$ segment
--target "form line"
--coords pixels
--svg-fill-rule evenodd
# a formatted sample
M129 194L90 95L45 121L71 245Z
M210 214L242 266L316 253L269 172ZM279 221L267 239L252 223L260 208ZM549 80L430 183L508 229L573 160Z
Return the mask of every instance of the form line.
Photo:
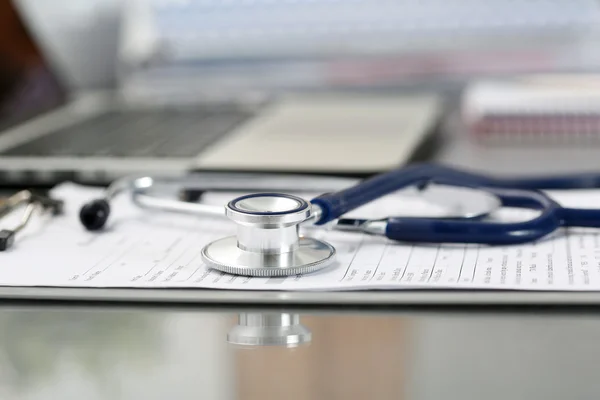
M457 282L461 282L460 281L462 275L462 271L464 266L465 258L466 260L467 246L463 247L463 255L460 268L459 271L459 275L457 279Z
M82 274L82 276L84 276L89 273L89 272L112 256L115 253L109 253L103 257L91 267Z
M438 245L436 254L434 260L433 264L431 267L431 271L427 281L429 284L432 277L439 257L441 245Z
M472 281L470 282L474 282L476 280L474 279L478 263L479 256L480 252L480 245L477 245L477 250L476 257L474 265L472 277Z
M138 242L135 242L130 246L123 252L114 260L110 263L104 268L102 269L102 273L103 272L114 264L121 259L134 248L137 247Z
M185 281L189 281L200 269L202 267L197 267L193 273L186 279L185 280Z
M411 258L413 253L414 247L414 245L411 245L409 255L406 263L404 269L403 273L398 282L402 282L403 279L410 263Z
M344 280L348 273L359 251L363 244L364 238L364 234L362 237L361 235L361 240L357 247L349 264L343 276L339 281L340 282L342 282Z
M375 277L378 270L385 254L386 250L388 249L389 243L386 243L383 250L376 267L370 279L368 280L370 281Z

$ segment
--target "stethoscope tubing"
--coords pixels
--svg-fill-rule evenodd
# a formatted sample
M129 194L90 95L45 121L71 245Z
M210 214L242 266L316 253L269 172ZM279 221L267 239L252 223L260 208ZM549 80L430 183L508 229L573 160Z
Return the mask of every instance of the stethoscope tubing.
M388 220L386 235L389 239L407 242L440 243L463 243L497 245L519 244L538 240L561 227L564 222L559 211L563 208L550 198L540 192L526 192L521 190L498 188L487 189L500 198L504 204L520 204L525 195L530 208L540 211L539 215L531 219L524 221L508 223L477 220L428 218L392 218Z
M538 197L530 192L536 190L567 189L587 189L600 187L600 174L579 174L549 177L525 178L498 178L470 172L436 164L413 164L406 167L390 171L370 178L352 187L333 193L326 193L310 201L322 208L323 216L316 224L324 224L338 218L344 214L353 210L378 198L410 185L425 185L429 183L434 183L483 189L488 190L492 188L523 189L519 198L522 203L530 197ZM600 210L597 216L600 220ZM513 201L517 200L513 196Z
M495 222L481 219L459 218L392 217L385 219L385 228L377 231L392 240L407 242L440 243L518 244L538 240L561 227L577 226L582 227L600 227L600 210L563 208L541 189L584 189L600 187L600 174L590 173L548 177L502 178L493 177L435 164L414 164L360 181L353 178L334 178L323 182L322 188L332 188L331 192L321 194L309 201L319 210L318 217L312 220L310 224L323 225L336 220L351 211L381 197L410 186L422 186L432 183L471 188L487 191L500 199L502 207L516 207L536 210L540 213L530 220L517 222ZM151 177L125 178L114 183L106 190L106 198L98 201L107 215L109 211L109 200L124 191L130 191L133 202L142 208L192 214L213 215L223 216L223 207L161 198L152 193L158 183L180 189L200 188L206 190L212 186L206 182L198 182L196 176L155 179ZM260 190L255 183L264 182L265 189L273 187L273 179L248 179L248 174L239 174L238 183L246 183L251 190ZM280 185L285 181L290 189L300 189L291 176L280 176ZM225 190L232 181L223 182L217 173L212 183L213 189L220 185Z
M405 168L378 175L355 186L336 193L321 195L311 201L322 209L323 216L317 224L327 223L356 208L385 195L409 185L425 185L432 182L457 186L480 188L497 196L501 201L503 207L524 208L537 210L541 213L532 219L521 222L492 222L473 219L415 218L388 218L384 235L393 240L408 242L439 243L466 243L496 245L518 244L530 242L541 239L561 227L600 227L600 210L564 208L540 189L570 189L595 188L600 186L600 176L596 174L518 179L514 178L495 178L438 165L424 164L415 164Z

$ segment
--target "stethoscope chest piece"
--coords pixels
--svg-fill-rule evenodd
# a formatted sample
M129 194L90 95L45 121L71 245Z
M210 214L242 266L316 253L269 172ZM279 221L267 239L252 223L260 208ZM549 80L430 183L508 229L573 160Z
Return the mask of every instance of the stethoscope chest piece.
M315 238L299 237L299 224L311 217L311 205L301 198L287 194L269 193L259 193L236 198L226 205L225 213L237 226L237 235L214 241L203 248L202 253L203 261L211 268L231 274L248 276L271 277L296 275L312 273L328 266L333 262L336 252L332 246Z

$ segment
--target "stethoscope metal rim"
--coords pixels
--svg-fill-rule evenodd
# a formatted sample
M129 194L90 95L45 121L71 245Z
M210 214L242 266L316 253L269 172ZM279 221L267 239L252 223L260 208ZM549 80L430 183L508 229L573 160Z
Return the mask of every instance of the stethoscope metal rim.
M240 196L230 201L227 205L228 208L235 212L243 214L260 216L277 215L282 215L301 211L306 209L310 206L305 200L297 196L281 193L256 193ZM245 209L237 205L247 200L257 199L261 197L268 197L280 199L286 199L295 201L297 207L283 210L260 211Z
M230 274L260 277L278 277L309 274L323 269L329 266L335 261L336 251L334 247L328 243L309 237L300 237L298 243L298 247L291 252L275 254L262 254L241 249L237 246L237 239L235 235L212 241L201 250L202 259L210 268Z
M265 228L283 226L300 223L310 217L312 209L309 203L300 197L288 194L278 193L253 193L255 194L243 195L232 200L225 206L225 215L237 223ZM260 201L261 199L269 201L282 199L294 201L295 206L284 210L272 209L261 211L256 210L257 206L252 209L239 207L239 203L245 202Z

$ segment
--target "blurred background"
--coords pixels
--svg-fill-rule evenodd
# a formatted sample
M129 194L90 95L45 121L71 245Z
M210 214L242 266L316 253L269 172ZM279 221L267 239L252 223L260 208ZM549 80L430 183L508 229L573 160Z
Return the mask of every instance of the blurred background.
M222 1L200 0L155 0L135 1L96 0L66 5L59 1L19 0L19 9L44 50L67 80L69 86L76 89L116 87L117 82L133 86L137 81L143 89L143 79L171 78L200 84L202 91L209 84L221 88L222 80L247 80L246 85L265 87L255 79L263 76L269 85L285 87L320 87L334 85L349 87L406 86L432 83L432 79L444 83L469 80L485 74L507 74L563 70L596 70L600 61L597 45L600 17L600 5L594 0L561 1L557 0L517 1L427 0L423 1L357 0L234 0ZM269 67L276 71L268 82Z
M367 175L418 160L437 161L499 174L527 174L600 169L600 0L269 0L0 0L0 187L49 186L68 180L101 185L128 173L178 173L196 170L254 170L271 172ZM596 318L570 315L551 321L546 318L473 318L474 313L462 318L371 318L302 316L315 337L310 347L293 352L235 350L227 347L226 335L237 315L68 312L0 311L0 366L5 377L0 389L6 398L49 398L48 393L66 387L76 399L84 387L92 398L115 398L118 393L141 393L148 398L164 398L168 392L227 399L246 392L248 398L319 395L329 398L365 398L365 392L387 398L480 398L484 389L488 398L592 398L596 392L597 326ZM292 375L271 367L276 362L292 369Z
M62 2L54 0L0 0L0 183L35 185L71 180L103 184L121 175L140 171L249 170L369 175L421 158L498 172L514 173L597 169L596 146L600 145L600 50L600 2L593 0L419 0L220 0L97 0L82 2ZM334 154L344 139L349 143L344 156ZM304 102L286 102L289 95L301 95Z

